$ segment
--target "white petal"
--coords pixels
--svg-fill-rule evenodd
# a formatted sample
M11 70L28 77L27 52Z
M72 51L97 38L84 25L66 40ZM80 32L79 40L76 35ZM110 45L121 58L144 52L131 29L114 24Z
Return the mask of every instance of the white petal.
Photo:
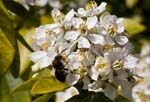
M109 84L106 84L105 91L105 95L111 99L113 99L117 96L117 92L116 88Z
M105 43L110 45L113 46L115 44L111 38L109 37L105 37Z
M73 9L71 10L66 14L64 22L65 21L70 21L73 17L75 13L75 11Z
M34 52L29 55L30 59L34 62L37 62L42 58L44 57L48 54L44 51L38 51Z
M80 34L80 32L78 31L67 31L64 37L64 39L71 41L76 40Z
M124 45L128 42L128 38L125 36L118 36L117 35L116 40L119 45Z
M39 63L36 63L31 67L33 72L37 72L40 68L39 67Z
M84 76L83 79L83 84L84 82L83 89L88 89L88 85L91 83L89 78L86 76Z
M88 17L87 20L86 24L88 28L89 29L93 28L96 24L98 21L97 17L95 16L91 17Z
M105 41L104 42L104 37L100 35L96 34L88 34L87 36L90 41L95 44L99 44L103 45Z
M122 51L122 52L125 57L132 51L133 47L131 43L126 44L123 48Z
M103 91L102 87L102 83L104 83L100 80L95 81L97 82L93 82L93 83L88 85L89 88L87 89L90 91L99 92Z
M138 60L139 59L131 55L128 55L125 59L124 63L124 67L128 69L132 69L136 67L136 64Z
M97 7L97 13L99 14L103 12L106 8L107 3L103 2Z
M124 32L124 26L120 25L118 25L117 28L117 32L120 33Z
M83 22L84 21L80 18L75 18L75 16L72 20L73 25L75 28L79 28L80 26Z
M121 86L122 91L124 96L128 98L132 98L132 87L129 82L125 80L126 81L122 81Z
M87 15L87 11L83 8L79 8L77 11L77 15L81 17L83 17Z
M40 69L48 67L51 63L51 59L47 56L43 58L39 61L39 65Z
M76 74L69 73L66 78L66 80L67 84L71 86L77 83L80 78L80 75Z
M88 40L84 37L80 37L78 40L78 48L90 48L90 44Z
M98 78L99 74L95 67L93 65L89 72L90 75L92 79L96 81Z

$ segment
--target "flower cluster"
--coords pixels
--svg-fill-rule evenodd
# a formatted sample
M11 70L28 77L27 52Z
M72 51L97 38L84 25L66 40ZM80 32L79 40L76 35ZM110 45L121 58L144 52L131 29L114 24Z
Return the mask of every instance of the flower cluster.
M136 69L136 73L140 76L144 78L141 78L137 79L138 81L137 85L134 86L132 92L133 90L133 98L135 102L148 102L150 98L150 43L145 41L146 42L143 42L142 50L141 51L140 58L137 64Z
M120 87L122 91L125 96L130 98L132 96L131 89L134 83L133 76L136 63L138 59L133 55L132 50L133 48L127 37L127 33L125 32L123 24L122 25L123 20L122 18L118 18L114 15L110 15L106 10L106 4L107 3L103 2L98 6L95 1L91 1L85 5L85 8L80 8L76 11L73 9L69 11L66 15L57 9L53 9L51 14L54 20L53 24L42 25L36 29L36 33L33 37L34 40L33 47L35 51L30 56L31 60L36 63L32 66L32 70L35 72L51 66L55 77L59 80L66 83L71 86L76 84L79 82L83 82L83 89L96 92L104 92L110 99L114 99L116 97L118 88Z

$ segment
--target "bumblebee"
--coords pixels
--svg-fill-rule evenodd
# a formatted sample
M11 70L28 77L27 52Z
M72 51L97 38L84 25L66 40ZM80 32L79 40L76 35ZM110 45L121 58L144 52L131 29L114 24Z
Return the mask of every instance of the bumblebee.
M68 69L66 68L65 67L66 62L67 64L66 57L62 55L57 55L54 59L52 63L53 66L55 70L55 76L59 81L64 82L65 82L67 73L68 73Z

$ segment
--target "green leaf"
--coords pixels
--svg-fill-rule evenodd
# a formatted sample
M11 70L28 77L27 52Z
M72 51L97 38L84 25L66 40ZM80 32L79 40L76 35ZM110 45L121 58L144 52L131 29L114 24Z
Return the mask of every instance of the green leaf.
M2 0L5 5L7 8L9 10L19 16L26 19L29 13L28 12L26 8L22 5L12 0Z
M66 101L67 102L114 102L111 100L102 93L101 92L97 93L85 91L82 91L80 94L73 97Z
M93 102L114 102L111 100L102 93L100 92L98 93L97 93L94 95Z
M144 25L139 23L132 19L126 18L124 20L125 31L126 29L128 33L129 31L129 34L135 35L136 34L143 32L146 28Z
M113 102L133 102L127 98L120 95L118 95L115 99L115 101Z
M37 81L33 86L31 92L34 94L41 94L54 92L63 90L67 88L69 86L65 83L63 83L57 80L56 78L52 77L44 77L46 78L42 78Z
M5 78L4 77L0 77L0 90L1 88L0 93L0 102L12 102L12 97L9 93L9 87Z
M13 94L8 94L12 96L12 100L8 102L31 102L31 98L30 94L28 90L24 91L17 92ZM16 80L12 75L12 74L8 72L5 77L8 85L9 87L9 89L14 89L12 88L17 87L15 86L23 82L21 78L19 76Z
M33 50L25 40L21 35L21 33L20 35L17 31L17 37L20 42L30 51L33 52Z
M78 95L74 96L66 101L67 102L92 102L93 98L92 100L93 94L90 92L84 91Z
M11 64L13 60L15 51L11 43L4 34L0 28L0 50L1 48L0 53L0 76L4 75L9 69L9 67Z
M45 94L34 100L33 102L48 102L48 101L52 96L53 98L54 93L50 93L52 94Z
M19 85L12 90L11 93L14 93L19 91L23 91L30 90L35 82L38 80L36 79L31 79L29 80L24 82Z
M7 8L5 6L2 1L3 0L0 0L0 6L3 11L7 14L8 12Z
M1 28L7 38L13 46L14 50L15 48L14 58L12 63L10 67L11 69L11 71L14 77L18 77L20 68L20 60L18 46L16 36L16 32L14 28L13 29L13 25L11 21L7 15L8 14L4 14L6 13L0 8L0 19L1 17L0 22L1 22L0 25Z

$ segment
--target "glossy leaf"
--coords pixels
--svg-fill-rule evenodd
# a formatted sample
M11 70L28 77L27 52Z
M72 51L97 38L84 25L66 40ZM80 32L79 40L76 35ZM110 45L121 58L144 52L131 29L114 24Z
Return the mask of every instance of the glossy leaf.
M1 17L0 21L0 23L1 21L0 26L5 35L12 45L15 50L14 57L13 61L10 67L11 69L11 71L14 77L18 77L20 68L20 60L18 46L16 37L16 33L15 29L14 29L11 21L7 15L8 14L4 14L6 13L0 8L0 19Z
M66 101L67 102L114 102L111 100L102 93L98 92L100 93L88 92L89 91L85 92L84 91L78 95L75 96Z
M26 81L20 84L11 91L11 93L14 93L19 91L23 91L30 90L35 82L38 80L36 79L33 79Z
M127 98L120 95L119 95L115 98L115 102L133 102Z
M9 67L11 64L13 60L15 51L11 43L4 34L0 28L0 50L1 48L0 53L0 76L4 75L9 69Z
M33 52L33 50L25 40L19 33L17 33L17 37L20 42L30 51Z
M12 0L2 0L5 5L7 8L9 10L19 16L23 18L26 18L28 15L28 10L22 5Z
M142 32L146 29L145 26L133 20L134 19L125 18L124 21L125 31L126 29L129 33L130 34L134 35L135 34L141 33Z
M67 100L66 102L92 102L92 93L88 92L90 93L86 92L83 91L83 92L78 95L75 96Z
M30 94L28 90L24 91L22 91L14 93L15 94L10 94L10 92L8 93L12 96L12 100L9 102L31 102L31 98ZM5 77L8 85L9 87L9 89L13 89L15 87L19 84L23 82L21 78L19 76L16 80L11 74L12 73L7 73Z
M3 77L1 77L0 80L0 102L12 102L12 97L9 93L9 87L5 78Z
M33 102L48 102L48 100L55 94L52 93L50 94L45 94L34 100Z
M69 86L65 83L63 83L57 80L56 78L52 77L44 77L46 78L42 78L37 81L33 86L31 92L34 94L41 94L54 92L63 90L67 88Z

